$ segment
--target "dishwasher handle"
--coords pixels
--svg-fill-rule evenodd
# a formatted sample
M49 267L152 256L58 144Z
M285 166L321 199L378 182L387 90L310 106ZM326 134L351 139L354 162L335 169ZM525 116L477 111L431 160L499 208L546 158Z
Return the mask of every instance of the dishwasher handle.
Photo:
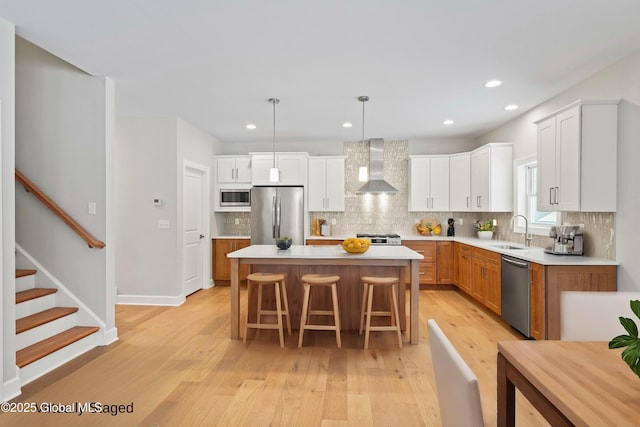
M503 255L502 260L504 261L521 268L529 268L529 263L524 261L520 261L510 258L504 257Z

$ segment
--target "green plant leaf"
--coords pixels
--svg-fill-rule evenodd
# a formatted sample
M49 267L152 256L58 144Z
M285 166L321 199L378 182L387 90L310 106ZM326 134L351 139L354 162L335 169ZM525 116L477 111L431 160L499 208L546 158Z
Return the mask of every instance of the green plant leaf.
M614 337L609 343L609 349L612 349L624 347L631 345L636 342L637 338L632 337L627 335L621 335Z
M625 329L629 335L634 337L638 337L638 329L635 323L632 319L623 317L619 317L619 320L621 324Z
M630 302L631 310L633 311L638 318L640 318L640 300L633 300L631 301Z
M634 367L638 365L640 357L640 341L635 341L637 342L631 344L622 352L621 356L624 361L633 369Z

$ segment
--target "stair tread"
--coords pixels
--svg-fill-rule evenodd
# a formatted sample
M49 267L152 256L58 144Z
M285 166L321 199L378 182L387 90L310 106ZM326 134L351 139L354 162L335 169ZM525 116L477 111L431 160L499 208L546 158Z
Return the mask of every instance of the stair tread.
M16 320L16 334L32 329L36 327L60 318L69 315L78 311L78 307L56 307L39 312Z
M16 278L23 277L36 274L37 272L37 270L29 269L17 269L16 272Z
M16 365L21 368L46 356L58 350L98 331L100 327L90 327L76 326L58 334L20 350L16 352Z
M52 294L56 293L58 289L52 288L35 288L23 291L16 292L16 304L31 300Z

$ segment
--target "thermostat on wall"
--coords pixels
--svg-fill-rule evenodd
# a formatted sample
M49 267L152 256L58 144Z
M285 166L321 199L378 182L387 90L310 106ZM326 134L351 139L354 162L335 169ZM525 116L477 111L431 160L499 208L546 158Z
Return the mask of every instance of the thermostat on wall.
M162 204L162 199L156 198L154 198L153 201L154 206L161 206Z

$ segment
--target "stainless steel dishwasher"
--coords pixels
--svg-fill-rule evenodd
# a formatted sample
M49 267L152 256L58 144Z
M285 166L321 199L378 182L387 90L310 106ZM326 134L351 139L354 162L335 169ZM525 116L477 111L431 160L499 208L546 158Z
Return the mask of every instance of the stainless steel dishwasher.
M529 262L509 256L503 255L501 262L501 317L514 328L527 337L530 337L530 296L529 273Z

